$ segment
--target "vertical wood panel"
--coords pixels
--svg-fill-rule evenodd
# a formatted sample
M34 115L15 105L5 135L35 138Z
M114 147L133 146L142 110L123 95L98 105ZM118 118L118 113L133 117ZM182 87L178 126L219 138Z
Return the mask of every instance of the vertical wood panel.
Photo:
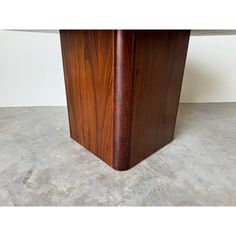
M65 79L67 99L71 137L109 164L112 165L113 135L113 54L113 31L81 30L72 31L68 30L64 31L60 31Z
M137 31L136 35L134 77L133 116L132 129L132 137L131 166L132 166L149 156L163 146L172 141L173 137L181 87L187 50L190 31L151 31Z

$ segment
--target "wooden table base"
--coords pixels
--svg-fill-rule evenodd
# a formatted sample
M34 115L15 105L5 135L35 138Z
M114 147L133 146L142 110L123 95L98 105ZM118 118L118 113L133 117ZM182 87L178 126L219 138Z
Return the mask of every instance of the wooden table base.
M60 30L67 99L71 137L115 169L120 170L127 170L173 140L177 112L185 63L190 31L185 30L80 30Z

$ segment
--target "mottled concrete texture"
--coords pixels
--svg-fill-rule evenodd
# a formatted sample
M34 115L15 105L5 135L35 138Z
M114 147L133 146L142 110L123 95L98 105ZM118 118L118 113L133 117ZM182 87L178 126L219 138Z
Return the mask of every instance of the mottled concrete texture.
M185 104L180 106L176 130L175 140L171 143L129 171L119 172L114 170L81 146L69 138L67 112L65 107L4 108L0 108L0 205L94 205L130 206L137 205L146 206L173 205L236 205L236 102L226 104Z

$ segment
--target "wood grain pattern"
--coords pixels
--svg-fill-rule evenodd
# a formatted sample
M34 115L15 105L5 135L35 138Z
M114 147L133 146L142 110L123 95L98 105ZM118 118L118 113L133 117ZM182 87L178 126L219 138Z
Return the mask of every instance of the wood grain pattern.
M131 146L131 132L132 116L133 82L133 74L134 52L134 32L126 30L127 31L119 30L114 32L114 98L114 113L113 117L114 121L113 125L114 129L113 136L114 143L113 152L113 168L120 170L125 170L130 168Z
M115 169L120 170L127 170L150 155L171 141L173 137L184 69L190 31L154 30L111 30L107 31L81 30L74 31L60 31L69 116L71 137L95 154Z
M64 70L68 108L70 128L71 137L110 165L112 165L113 145L113 31L79 30L64 30L60 31L62 51Z
M136 31L135 59L134 71L135 71L133 88L134 92L133 101L133 110L132 133L131 138L132 142L131 149L131 161L130 166L133 166L147 157L171 141L173 137L181 88L185 62L187 50L190 31Z

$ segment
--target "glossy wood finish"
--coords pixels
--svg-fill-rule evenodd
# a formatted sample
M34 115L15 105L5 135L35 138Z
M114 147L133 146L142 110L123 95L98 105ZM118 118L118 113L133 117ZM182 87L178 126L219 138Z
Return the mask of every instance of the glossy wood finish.
M113 168L120 170L125 170L130 168L131 148L132 111L133 101L133 82L134 50L134 31L125 31L119 30L114 32L114 98L114 124L113 122L114 127L113 138L114 142L113 155Z
M145 31L127 30L93 31L76 31L60 31L67 97L71 136L81 144L117 170L127 170L168 143L173 139L177 111L181 87L190 31L175 31L149 30Z
M69 119L71 137L110 165L112 165L113 147L113 31L97 31L75 30L69 31L60 31L62 52L64 69Z
M168 143L173 139L176 118L181 88L187 50L190 31L137 31L135 37L135 56L133 93L133 112L132 133L131 138L132 142L131 149L131 160L130 167L141 161Z

